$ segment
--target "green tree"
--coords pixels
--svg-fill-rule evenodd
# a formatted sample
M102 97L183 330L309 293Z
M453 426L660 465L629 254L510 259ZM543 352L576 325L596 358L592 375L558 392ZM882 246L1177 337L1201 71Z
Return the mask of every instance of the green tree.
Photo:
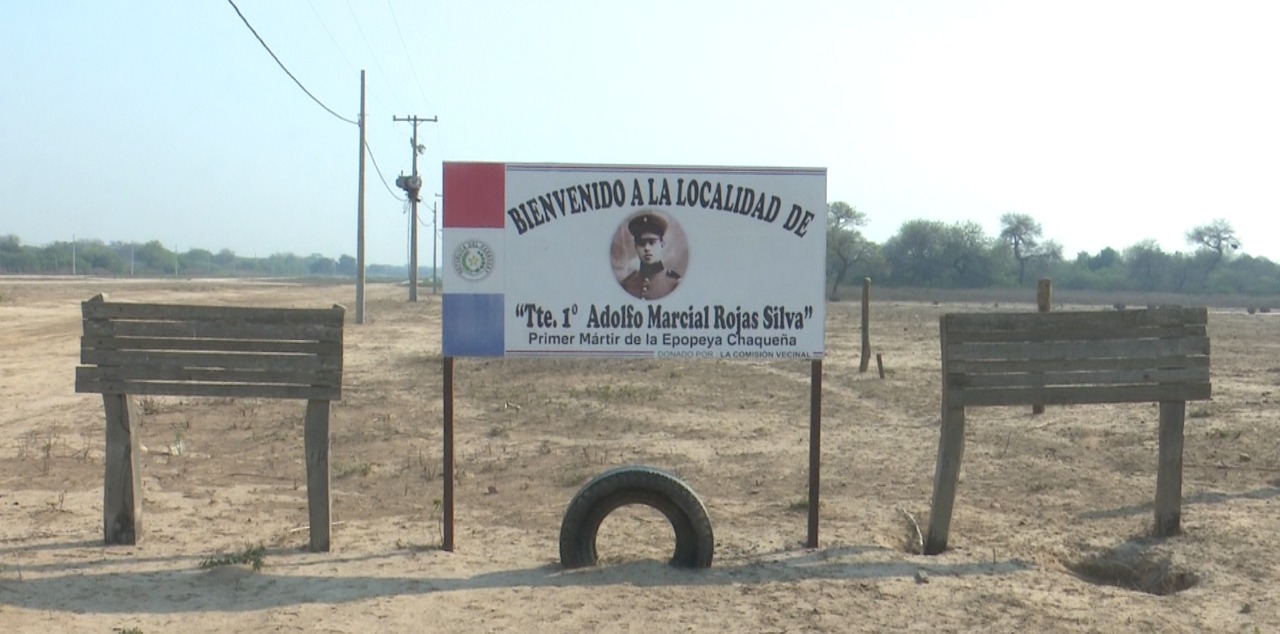
M995 241L989 237L978 223L970 221L956 223L945 228L941 233L941 259L947 263L949 269L950 285L968 288L977 288L991 285L997 281L998 255L993 249Z
M136 248L134 254L135 264L153 273L166 272L173 272L176 255L164 247L159 241L154 240Z
M830 283L830 299L835 301L839 287L845 280L852 268L859 263L863 263L874 253L875 245L866 239L857 228L866 225L867 219L864 213L844 202L837 201L829 205L827 220L827 248L826 265L827 277Z
M337 273L342 276L347 277L355 277L357 273L357 260L353 257L345 254L340 256L337 262Z
M308 267L310 275L323 276L333 276L336 270L336 263L333 259L321 256L314 256Z
M915 286L938 285L951 266L944 248L945 237L948 231L948 226L939 221L927 220L912 220L904 223L896 234L886 241L882 249L886 260L890 267L892 279L901 284Z
M1040 243L1043 233L1041 225L1029 215L1016 213L1007 213L1002 215L1000 219L1001 227L1000 238L1011 246L1018 268L1018 284L1025 284L1025 278L1027 263L1032 260L1050 255L1045 252ZM1061 248L1057 252L1057 259L1061 259Z
M1106 247L1100 251L1097 255L1088 259L1087 266L1092 271L1097 271L1108 268L1119 266L1122 261L1121 253L1110 247Z
M1134 290L1151 291L1160 289L1164 281L1170 260L1170 256L1164 252L1154 240L1149 239L1138 243L1126 249L1124 255L1124 259L1129 272L1129 278Z
M1219 218L1207 224L1194 227L1186 233L1185 238L1188 244L1192 245L1211 252L1213 256L1208 264L1210 273L1219 264L1223 257L1239 249L1241 244L1232 226L1226 220Z

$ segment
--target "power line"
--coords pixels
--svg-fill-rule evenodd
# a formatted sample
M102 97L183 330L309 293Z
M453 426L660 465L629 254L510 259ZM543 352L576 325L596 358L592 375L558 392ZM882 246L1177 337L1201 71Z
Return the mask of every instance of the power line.
M387 6L393 18L393 24L395 25L402 47L404 51L417 87L424 101L424 105L430 105L421 84L412 61L413 57L409 52L405 43L402 32L399 26L397 17L391 2L391 0L387 0Z
M349 0L345 2L351 14L356 27L362 38L373 60L390 91L395 101L402 102L389 80L386 72L381 66L378 56L374 52L360 24L359 20L350 4Z
M313 4L309 2L308 5L326 33L341 55L348 64L352 71L357 71L354 65L351 61L346 55L345 52L339 44Z
M388 185L372 152L372 151L366 140L365 147L378 175L388 192L397 200L407 202L407 199L404 199L395 194L393 190Z
M325 110L342 121L355 125L359 125L357 121L345 118L327 106L316 97L293 75L252 26L233 0L228 0L229 3L237 13L243 22L286 74L297 84L300 89Z

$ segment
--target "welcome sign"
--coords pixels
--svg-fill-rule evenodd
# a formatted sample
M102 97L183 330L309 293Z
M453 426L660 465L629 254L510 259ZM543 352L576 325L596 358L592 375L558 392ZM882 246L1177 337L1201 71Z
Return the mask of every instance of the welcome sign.
M573 356L779 359L790 358L821 359L824 352L824 288L826 237L826 170L816 169L484 163L445 162L443 169L443 353L447 356Z

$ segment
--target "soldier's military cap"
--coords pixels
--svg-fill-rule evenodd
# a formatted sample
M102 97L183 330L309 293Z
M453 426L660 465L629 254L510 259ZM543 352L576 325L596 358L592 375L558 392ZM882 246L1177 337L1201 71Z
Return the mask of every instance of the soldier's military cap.
M661 216L651 213L645 213L637 216L628 223L628 228L631 234L637 239L646 234L652 234L656 235L660 238L664 237L667 227L667 223Z

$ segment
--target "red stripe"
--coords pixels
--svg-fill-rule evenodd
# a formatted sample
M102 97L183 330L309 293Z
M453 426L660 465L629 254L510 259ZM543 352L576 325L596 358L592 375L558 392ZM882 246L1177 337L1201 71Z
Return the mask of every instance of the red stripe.
M443 167L443 227L448 228L503 228L505 224L504 210L505 204L505 177L506 165L502 163L468 163L446 162Z

